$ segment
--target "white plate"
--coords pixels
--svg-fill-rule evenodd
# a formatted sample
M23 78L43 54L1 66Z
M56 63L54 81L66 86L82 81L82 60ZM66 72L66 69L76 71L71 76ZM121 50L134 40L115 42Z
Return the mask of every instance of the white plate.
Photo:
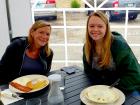
M46 80L46 82L45 86L42 87L38 89L34 89L26 93L31 93L44 89L47 85L48 86L49 85L49 81L47 77L43 75L33 74L31 75L29 75L23 76L13 80L12 82L15 82L20 84L24 86L25 86L27 82L34 80ZM18 89L14 87L9 84L9 89L14 92L17 93L24 93L26 92L21 91Z
M95 86L91 86L83 90L80 95L80 98L83 103L87 105L122 105L123 104L125 100L125 96L119 89L115 88L114 87L109 90L112 92L114 92L115 98L115 99L110 101L109 99L108 103L106 102L102 102L101 100L101 102L96 100L96 97L95 100L93 96L91 100L87 95L88 93L92 94L91 93L96 91L93 90L99 89L100 90L101 89L100 95L103 91L103 94L107 92L104 91L110 88L107 88L110 86L104 85L93 85Z

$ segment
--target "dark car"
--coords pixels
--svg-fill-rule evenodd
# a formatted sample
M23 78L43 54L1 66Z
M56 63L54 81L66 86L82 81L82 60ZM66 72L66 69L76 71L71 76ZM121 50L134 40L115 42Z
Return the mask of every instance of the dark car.
M140 0L107 0L109 1L105 3L102 7L103 8L120 8L118 7L123 8L127 8L125 7L131 8L135 8L140 7ZM125 17L126 11L124 10L106 10L103 12L105 12L108 17L108 18L110 21L117 18L117 19L121 19ZM140 11L136 10L131 10L130 12L129 10L128 16L129 20L133 20L137 18L137 17L140 12ZM97 0L97 6L100 6L98 5L104 1L105 0L98 0L100 1ZM94 0L87 0L90 1L94 2Z

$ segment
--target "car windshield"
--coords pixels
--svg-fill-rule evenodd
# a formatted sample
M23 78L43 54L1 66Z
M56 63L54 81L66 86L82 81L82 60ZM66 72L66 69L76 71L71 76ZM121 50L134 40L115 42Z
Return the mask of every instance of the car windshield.
M40 9L41 8L45 8L46 3L39 1L38 1L35 7L35 8Z

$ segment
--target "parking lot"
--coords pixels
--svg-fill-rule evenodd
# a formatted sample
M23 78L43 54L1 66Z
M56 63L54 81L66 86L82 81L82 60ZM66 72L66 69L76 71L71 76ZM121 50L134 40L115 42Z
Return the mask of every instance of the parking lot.
M67 12L66 15L66 25L69 26L86 26L86 22L88 17L85 12L75 12L77 13L71 12ZM112 31L117 31L124 35L125 33L125 20L115 20L111 22L110 23ZM132 30L128 28L128 42L131 43L136 43L138 44L140 39L139 32L140 34L140 29L138 28L132 29ZM57 15L57 20L52 20L50 21L53 26L64 26L63 16L62 12L58 12ZM128 27L131 26L140 26L140 13L137 18L138 19L133 20L129 20L128 23ZM73 37L72 33L78 33L79 35L83 35L85 32L85 30L81 29L83 30L78 29L81 31L75 30L79 32L74 32L72 31L67 34L71 36ZM57 34L62 35L65 33L61 30L60 32L59 30ZM84 41L83 40L82 38L81 41L77 41L80 42ZM70 42L77 42L73 40L73 41ZM117 27L115 28L112 27ZM69 28L68 31L70 30ZM133 39L132 37L133 35Z
M66 12L67 25L85 25L85 23L87 19L88 15L87 17L86 12L82 11L84 12L75 12L77 13L73 12ZM54 25L59 25L57 26L62 25L63 25L63 16L62 12L57 12L57 20L50 20L53 26ZM140 25L140 13L137 18L134 20L129 20L128 23L130 25ZM123 25L124 25L125 21L126 20L115 20L111 22L110 21L111 25L118 25L116 26L120 25L118 26Z

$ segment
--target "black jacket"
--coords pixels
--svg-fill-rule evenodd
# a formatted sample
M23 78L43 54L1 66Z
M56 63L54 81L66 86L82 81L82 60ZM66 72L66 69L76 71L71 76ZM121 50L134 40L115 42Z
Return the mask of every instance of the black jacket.
M28 43L27 38L25 37L20 37L15 39L14 39L7 48L0 62L0 85L11 81L12 80L20 76L21 76L20 71L22 67L22 63L24 58L25 53L25 49L29 46ZM44 71L43 75L45 75L49 72L51 68L51 64L53 56L53 52L51 49L51 53L50 56L47 57L45 51L45 49L43 48L41 48L40 57L40 59L42 63L44 66Z

